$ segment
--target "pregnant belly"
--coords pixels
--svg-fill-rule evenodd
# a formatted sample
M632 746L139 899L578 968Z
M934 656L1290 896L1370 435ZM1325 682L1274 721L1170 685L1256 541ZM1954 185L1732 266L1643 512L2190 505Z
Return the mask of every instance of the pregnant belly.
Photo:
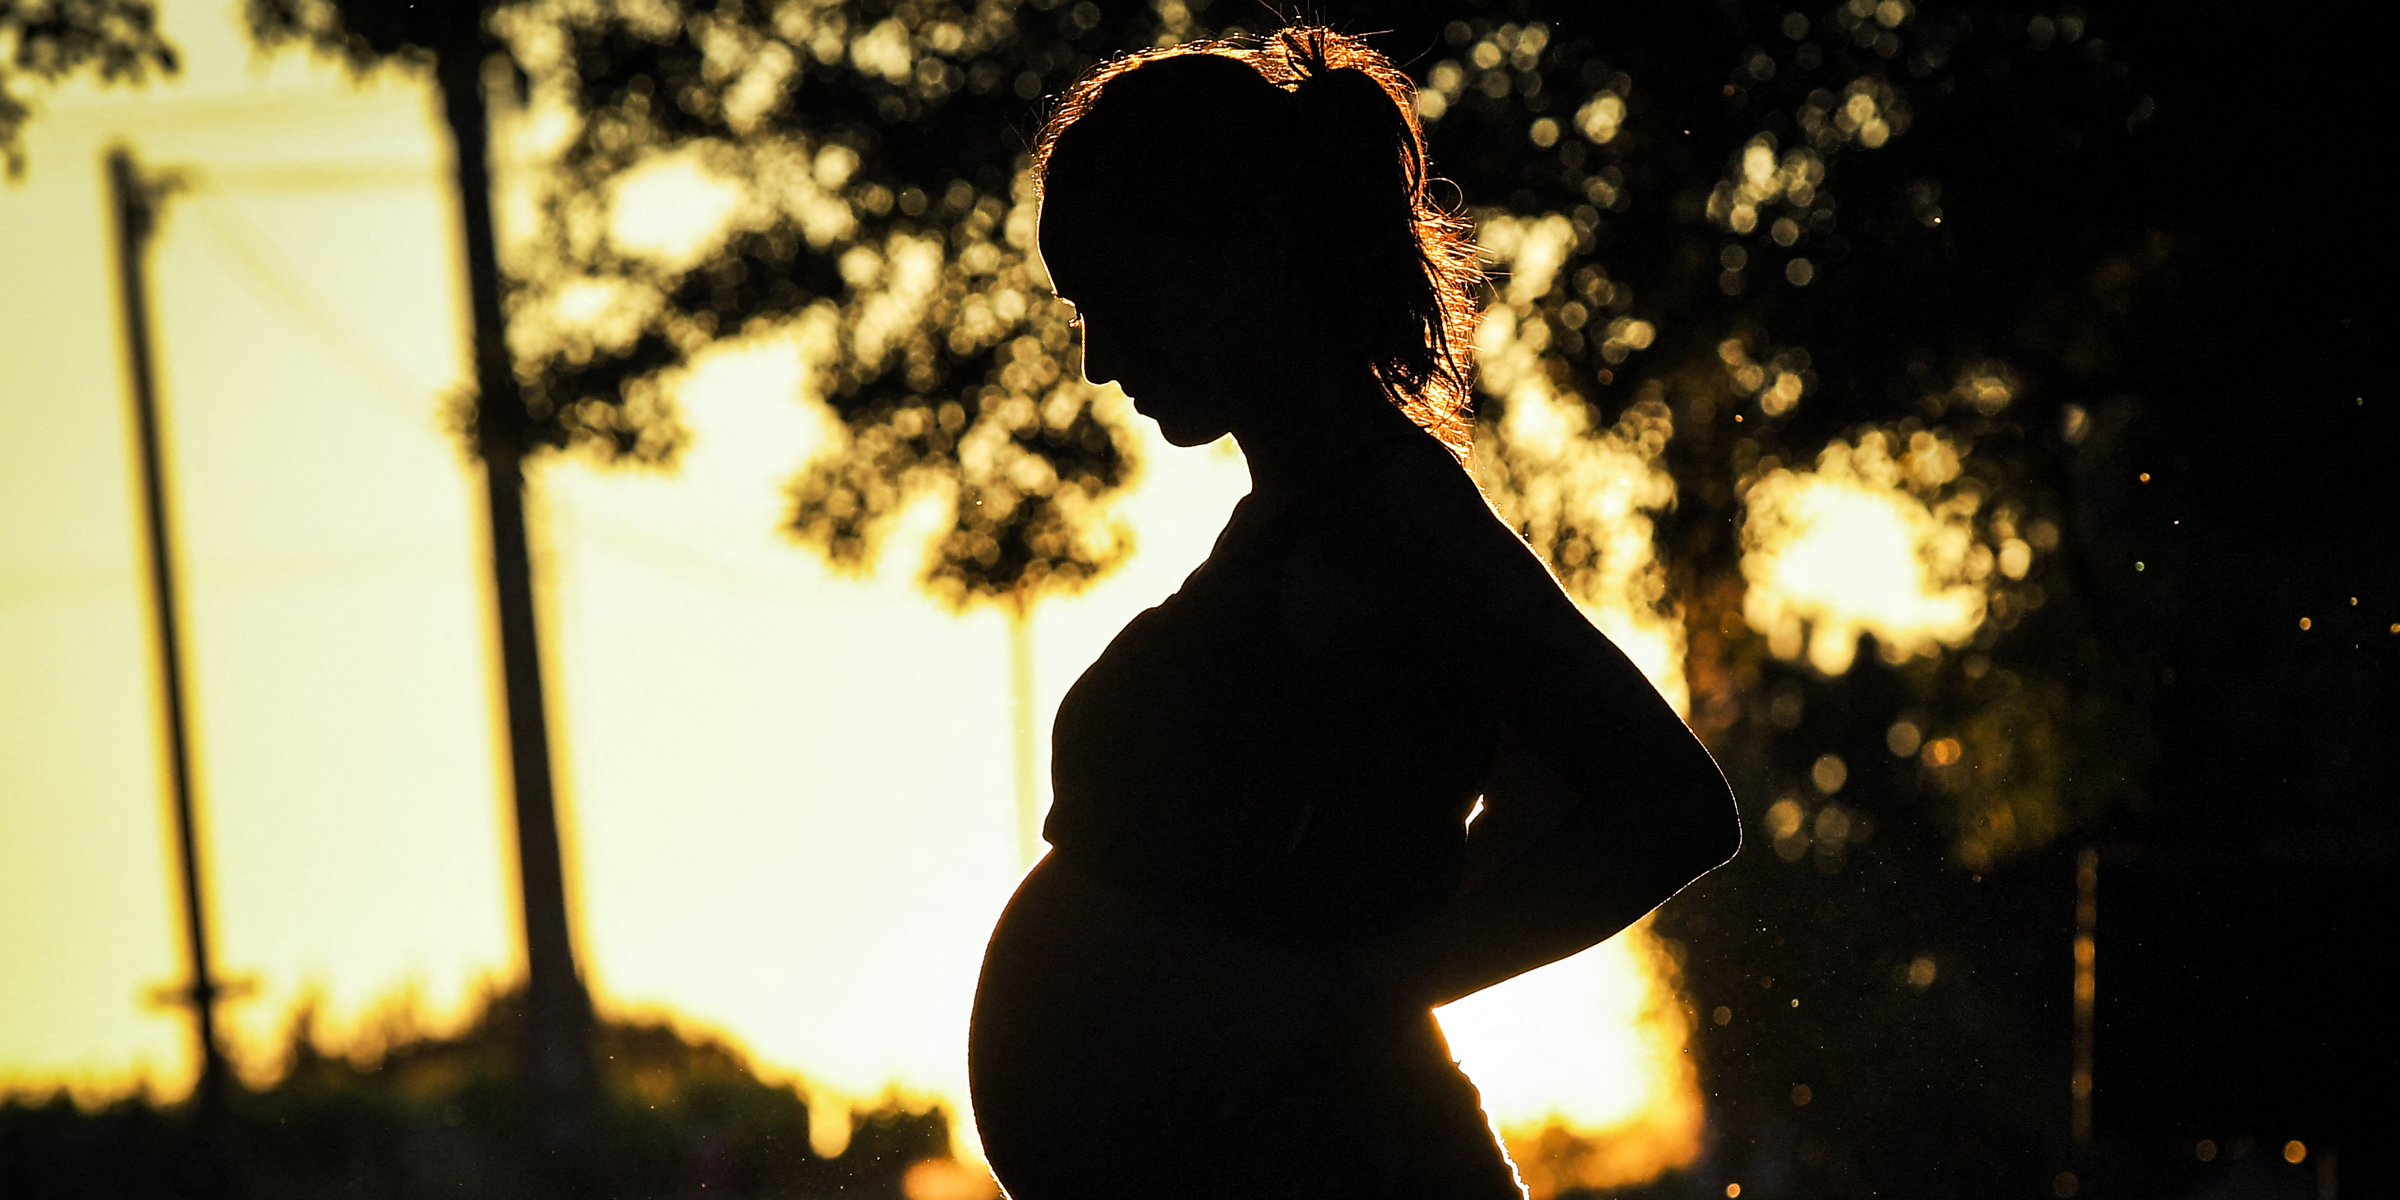
M1222 1153L1225 1139L1241 1140L1245 1116L1272 1108L1294 1085L1326 984L1326 969L1311 956L1164 915L1133 895L1078 871L1053 854L1034 868L1011 901L987 949L970 1035L970 1074L977 1125L989 1159L1013 1193L1030 1197L1077 1189L1040 1187L1051 1163L1085 1179L1177 1176Z
M970 1080L977 1124L990 1166L1018 1200L1416 1200L1522 1200L1523 1192L1487 1125L1473 1085L1457 1069L1429 1012L1387 1026L1330 1028L1320 1017L1329 974L1316 958L1162 913L1137 897L1076 870L1053 854L1031 872L1003 915L986 954L970 1036Z

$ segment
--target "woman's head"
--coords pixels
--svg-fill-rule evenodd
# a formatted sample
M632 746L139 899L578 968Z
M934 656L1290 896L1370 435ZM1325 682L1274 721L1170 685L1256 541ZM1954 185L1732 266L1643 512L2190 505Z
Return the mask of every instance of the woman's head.
M1476 265L1463 221L1433 203L1411 83L1386 59L1354 38L1304 27L1266 38L1203 42L1137 54L1103 64L1070 89L1041 133L1034 168L1043 194L1043 249L1063 293L1084 307L1092 378L1121 378L1138 399L1142 388L1127 372L1152 371L1192 386L1241 387L1240 369L1295 352L1332 355L1371 371L1405 412L1462 454L1466 448ZM1153 318L1095 329L1115 313L1136 311Z

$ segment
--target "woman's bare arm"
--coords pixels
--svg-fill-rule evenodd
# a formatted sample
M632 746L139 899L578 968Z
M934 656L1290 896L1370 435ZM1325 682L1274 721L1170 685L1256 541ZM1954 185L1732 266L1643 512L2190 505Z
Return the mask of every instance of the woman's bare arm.
M1489 513L1464 477L1443 477L1439 464L1409 463L1385 472L1365 500L1385 507L1392 537L1373 549L1412 576L1409 592L1439 598L1445 623L1473 659L1476 689L1504 730L1481 816L1469 841L1473 874L1465 891L1432 918L1366 951L1354 965L1357 987L1410 1004L1441 1004L1587 948L1623 929L1736 851L1741 833L1730 791L1705 749L1632 662L1585 618L1534 555Z

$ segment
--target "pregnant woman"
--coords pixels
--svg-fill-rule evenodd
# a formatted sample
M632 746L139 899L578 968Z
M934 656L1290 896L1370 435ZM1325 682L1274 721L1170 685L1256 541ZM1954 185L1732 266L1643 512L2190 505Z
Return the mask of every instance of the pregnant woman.
M1132 621L1067 695L1056 718L1050 852L1027 876L993 933L978 991L969 1052L975 1112L990 1164L1015 1200L1520 1197L1521 1189L1429 1010L1607 939L1734 852L1740 828L1726 785L1705 750L1628 659L1583 617L1538 559L1493 513L1464 468L1476 267L1463 222L1434 204L1409 80L1364 43L1320 29L1289 29L1270 38L1190 44L1107 62L1069 91L1037 144L1041 250L1058 294L1077 309L1087 379L1115 383L1179 447L1236 438L1254 486L1182 590Z

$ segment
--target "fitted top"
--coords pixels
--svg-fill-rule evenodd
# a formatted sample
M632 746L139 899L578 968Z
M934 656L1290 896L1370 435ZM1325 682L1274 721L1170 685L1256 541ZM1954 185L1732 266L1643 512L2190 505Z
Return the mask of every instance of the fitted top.
M1173 596L1132 620L1064 697L1054 728L1054 802L1044 834L1068 863L1178 912L1285 944L1330 949L1356 945L1424 917L1456 893L1464 860L1466 820L1493 758L1497 726L1472 695L1461 645L1443 634L1439 602L1412 592L1395 560L1409 553L1406 530L1394 530L1375 489L1445 471L1447 484L1472 488L1444 450L1422 438L1365 446L1309 490L1277 502L1245 497L1203 563Z

